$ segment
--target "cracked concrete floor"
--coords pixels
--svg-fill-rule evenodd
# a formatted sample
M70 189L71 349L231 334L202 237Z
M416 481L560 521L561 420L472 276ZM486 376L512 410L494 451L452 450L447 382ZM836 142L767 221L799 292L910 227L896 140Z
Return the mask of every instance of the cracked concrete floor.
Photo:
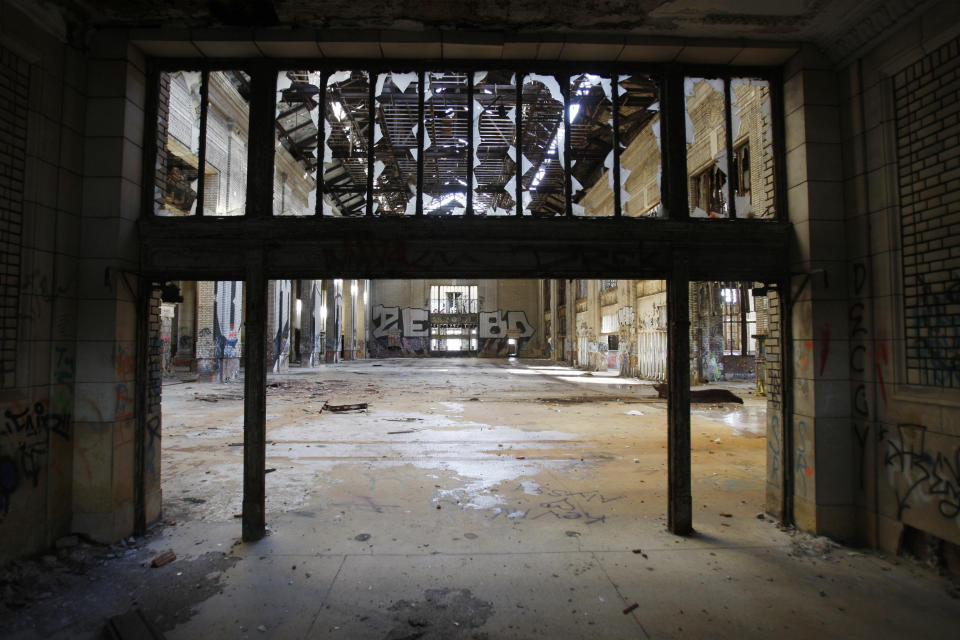
M164 385L163 462L164 522L94 570L106 574L82 588L88 605L64 614L70 593L32 605L25 613L44 621L43 606L53 609L41 637L79 637L97 630L105 617L138 607L171 638L614 638L807 636L811 631L827 637L953 635L960 611L952 584L911 563L847 549L780 528L769 519L760 519L766 459L764 399L752 397L747 383L727 386L745 400L744 405L695 406L692 413L694 536L682 539L666 532L666 405L647 383L600 374L589 375L548 361L455 359L360 361L271 375L268 399L267 508L269 535L258 543L239 543L242 461L242 384L179 383ZM150 558L169 549L178 559L159 569L147 569ZM323 406L366 402L368 410L334 413ZM34 637L26 624L19 637Z

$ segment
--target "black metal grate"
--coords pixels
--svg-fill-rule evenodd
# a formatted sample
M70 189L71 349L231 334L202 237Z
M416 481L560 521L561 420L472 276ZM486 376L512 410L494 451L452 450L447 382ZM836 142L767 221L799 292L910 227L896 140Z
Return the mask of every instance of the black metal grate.
M29 97L29 64L0 46L0 388L11 388L15 386L17 330L18 326L21 261L23 206L28 101Z
M894 80L901 217L907 383L944 388L960 388L960 146L956 141L960 128L960 83L956 80L960 67L959 40L954 40L897 74Z

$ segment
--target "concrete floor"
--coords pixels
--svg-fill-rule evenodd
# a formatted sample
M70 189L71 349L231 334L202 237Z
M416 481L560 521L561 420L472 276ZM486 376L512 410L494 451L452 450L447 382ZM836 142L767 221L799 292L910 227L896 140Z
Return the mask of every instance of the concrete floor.
M146 537L110 548L79 545L48 559L40 574L63 579L15 612L0 613L0 626L17 638L91 636L106 618L138 607L171 638L520 638L809 637L953 637L960 619L960 601L953 585L916 563L853 550L781 528L760 514L766 461L764 399L752 397L749 383L728 385L746 404L695 407L692 420L694 536L682 539L666 532L666 405L647 383L599 374L590 375L547 361L459 359L361 361L270 376L268 405L267 504L269 535L255 544L240 543L242 443L242 384L172 383L164 386L164 521ZM365 413L320 411L325 404L369 403ZM151 558L170 549L178 559L162 568L147 568Z

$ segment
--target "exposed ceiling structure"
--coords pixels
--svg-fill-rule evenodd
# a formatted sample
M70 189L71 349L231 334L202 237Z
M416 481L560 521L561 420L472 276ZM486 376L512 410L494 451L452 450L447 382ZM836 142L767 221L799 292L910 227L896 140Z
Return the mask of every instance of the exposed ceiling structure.
M815 43L834 60L839 62L932 3L928 0L683 0L554 0L548 4L538 0L441 0L430 2L417 0L55 0L20 0L34 15L53 5L63 10L66 33L75 32L78 26L151 26L164 25L194 28L226 25L256 27L393 30L409 32L471 30L530 34L564 32L703 38L768 40L773 39Z

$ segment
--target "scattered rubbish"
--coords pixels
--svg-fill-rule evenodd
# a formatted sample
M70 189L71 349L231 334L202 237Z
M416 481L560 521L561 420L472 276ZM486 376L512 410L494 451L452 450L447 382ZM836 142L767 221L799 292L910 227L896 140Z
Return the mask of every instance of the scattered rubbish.
M436 509L439 510L441 509L441 505L437 504L439 505L436 505Z
M357 541L359 541L363 542L368 540L371 538L371 534L366 533L363 533L356 535L354 539Z
M368 403L362 403L338 405L332 405L326 402L323 406L324 409L334 412L342 412L364 410L368 408Z
M241 394L206 394L194 393L194 400L209 402L217 402L220 400L243 400L244 396Z
M569 537L580 537L582 533L575 531L566 531L565 534Z
M479 401L479 398L477 397L472 397L467 401Z
M635 602L623 609L623 614L626 615L630 613L639 607L638 603Z
M634 458L633 461L634 463L638 463L640 462L638 458Z
M524 460L527 458L524 456L516 456L515 459L520 460Z
M183 501L194 504L202 504L207 501L204 499L192 497L184 497L180 499Z
M392 431L387 433L388 435L407 434L414 433L418 430L409 429L411 430Z
M386 421L403 422L407 422L422 421L424 418L408 417L403 418L389 418L385 419Z
M594 374L590 372L586 372L580 375L583 377L594 377Z
M721 439L719 438L717 438L713 440L713 443L718 444L722 443Z
M144 639L161 640L165 637L144 615L139 608L131 612L109 618L101 636L107 640L121 640Z
M637 410L630 410L625 413L625 415L629 415L642 416L645 414L641 411Z
M733 514L725 512L721 512L718 514L722 517L731 518Z
M257 628L257 630L261 632L265 632L267 631L267 627L264 625L259 625Z
M176 554L173 552L168 550L155 557L151 562L151 566L155 568L161 567L168 564L176 559Z
M642 553L642 549L637 548L632 550L632 553L636 554L640 554Z
M756 519L760 520L764 520L765 518L765 517L764 513L759 513L756 515Z
M233 517L236 518L242 518L242 513L240 514L234 514Z
M265 473L270 473L276 471L276 468L267 468L266 470L265 468Z
M742 398L725 389L706 389L704 390L690 390L690 403L734 403L743 404ZM659 398L666 399L668 395L668 388L667 384L661 383L652 386L657 392Z
M465 538L473 540L478 538L477 534L470 532L468 532L464 534Z

